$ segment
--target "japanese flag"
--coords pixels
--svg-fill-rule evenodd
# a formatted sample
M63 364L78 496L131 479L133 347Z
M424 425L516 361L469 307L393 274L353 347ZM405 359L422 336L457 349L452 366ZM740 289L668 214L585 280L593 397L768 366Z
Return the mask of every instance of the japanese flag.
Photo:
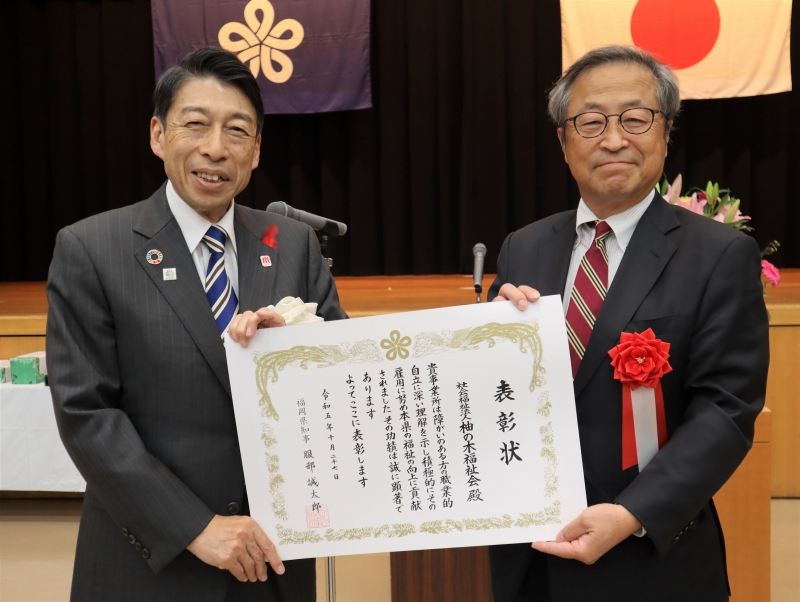
M564 71L589 50L608 44L634 45L648 51L660 60L672 66L679 78L682 99L722 98L766 94L791 91L790 56L790 40L791 0L561 0L562 52Z

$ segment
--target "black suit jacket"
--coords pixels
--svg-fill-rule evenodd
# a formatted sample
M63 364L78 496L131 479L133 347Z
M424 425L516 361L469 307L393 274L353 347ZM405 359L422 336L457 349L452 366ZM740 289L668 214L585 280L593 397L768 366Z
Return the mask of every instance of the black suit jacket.
M630 537L592 566L549 556L546 561L553 600L727 600L724 549L719 523L710 500L740 464L752 445L755 420L764 403L769 352L767 315L762 294L759 253L755 240L725 225L669 204L657 194L638 224L601 309L574 384L588 504L617 502L631 511L647 530L645 538ZM669 362L674 370L663 377L662 384L669 441L640 474L637 467L621 470L621 384L614 379L608 351L619 342L621 332L641 332L649 328L671 345ZM498 275L488 295L493 298L503 283L534 286L542 295L563 294L575 235L576 211L564 212L532 224L508 236L498 258ZM514 600L525 588L531 565L539 560L527 545L495 548L492 553L496 600Z
M48 362L56 417L64 445L88 484L77 545L72 594L73 600L162 600L223 601L232 576L202 562L184 549L215 516L241 512L245 505L244 481L224 348L201 282L179 226L169 210L163 185L148 201L88 218L59 232L46 290L50 306L47 327ZM236 205L235 212L240 312L273 304L289 294L319 304L318 313L327 320L343 318L333 280L311 229L297 221ZM262 599L307 600L315 598L313 560L287 563L286 576L272 575L266 584L252 584ZM261 243L265 228L278 225L278 251ZM145 256L150 249L162 251L164 259L158 266L148 263ZM177 268L177 280L163 280L163 268ZM262 267L259 257L269 255L273 266Z

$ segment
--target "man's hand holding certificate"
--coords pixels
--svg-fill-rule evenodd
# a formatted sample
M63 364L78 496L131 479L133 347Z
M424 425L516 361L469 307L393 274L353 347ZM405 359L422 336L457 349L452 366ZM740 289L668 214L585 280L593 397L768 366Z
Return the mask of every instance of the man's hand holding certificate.
M227 345L228 363L251 513L277 547L281 559L550 540L587 507L566 335L560 299L550 296L521 311L508 302L425 311L256 332L248 347Z

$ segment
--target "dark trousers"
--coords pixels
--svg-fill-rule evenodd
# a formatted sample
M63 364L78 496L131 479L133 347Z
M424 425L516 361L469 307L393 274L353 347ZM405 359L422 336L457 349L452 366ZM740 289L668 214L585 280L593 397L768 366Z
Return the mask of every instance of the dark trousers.
M315 559L304 559L283 562L287 571L281 576L277 575L268 564L268 579L264 582L240 582L231 574L225 602L316 602Z
M530 548L530 544L514 544L490 546L489 553L492 576L492 589L495 602L553 602L550 594L547 561L546 555ZM511 583L501 578L495 578L496 575L507 574L508 565L521 565L516 567L525 573L521 589L516 583ZM512 569L511 574L518 573Z

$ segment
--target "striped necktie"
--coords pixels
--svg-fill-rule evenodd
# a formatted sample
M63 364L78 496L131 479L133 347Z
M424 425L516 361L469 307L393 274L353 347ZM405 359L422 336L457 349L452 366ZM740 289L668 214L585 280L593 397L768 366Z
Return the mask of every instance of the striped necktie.
M595 230L594 240L582 259L572 288L566 319L573 378L575 377L589 341L596 319L606 295L608 286L608 257L605 245L605 240L611 232L610 226L604 221L594 222Z
M231 321L238 311L238 299L232 287L224 266L224 252L227 234L224 229L213 224L204 236L203 240L210 252L205 283L205 289L220 335L224 333Z

